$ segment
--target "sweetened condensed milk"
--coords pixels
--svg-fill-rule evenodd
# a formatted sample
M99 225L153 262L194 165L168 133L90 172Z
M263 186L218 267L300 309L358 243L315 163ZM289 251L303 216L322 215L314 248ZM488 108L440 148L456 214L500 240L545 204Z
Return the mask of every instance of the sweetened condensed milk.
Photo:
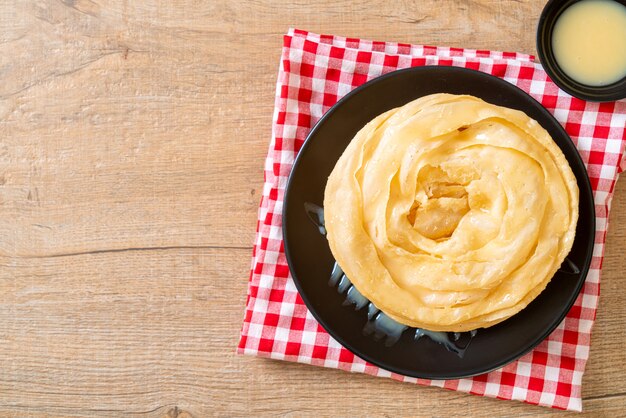
M558 18L553 29L552 40L553 53L560 68L571 78L583 84L591 86L602 86L616 82L626 76L626 6L612 0L582 0L567 8Z

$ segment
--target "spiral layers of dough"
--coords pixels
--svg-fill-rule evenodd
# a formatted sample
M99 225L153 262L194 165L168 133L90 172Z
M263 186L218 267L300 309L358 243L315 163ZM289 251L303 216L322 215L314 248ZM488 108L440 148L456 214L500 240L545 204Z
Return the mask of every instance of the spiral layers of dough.
M356 288L386 314L406 325L437 331L465 331L493 325L519 312L544 289L572 248L578 216L578 190L575 178L562 152L543 128L523 112L490 104L472 96L434 94L419 99L378 116L358 132L340 158L328 180L324 200L327 235L333 255Z

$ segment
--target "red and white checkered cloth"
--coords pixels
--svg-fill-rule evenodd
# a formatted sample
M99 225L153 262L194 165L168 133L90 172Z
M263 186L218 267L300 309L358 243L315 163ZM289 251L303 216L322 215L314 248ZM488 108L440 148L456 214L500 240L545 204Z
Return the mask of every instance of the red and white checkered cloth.
M598 104L573 98L554 85L533 57L525 54L378 42L318 34L292 29L285 35L277 86L272 138L265 166L265 181L259 213L245 316L238 351L240 353L342 369L498 398L519 400L534 404L578 411L582 409L581 384L584 367L589 355L591 329L596 315L600 276L610 203L626 142L626 101ZM575 143L587 167L594 192L597 228L592 264L584 286L571 311L554 332L531 352L501 369L471 378L445 381L417 379L392 373L368 363L354 355L329 336L308 311L291 278L284 252L281 224L284 191L294 159L311 128L336 101L358 86L380 75L397 69L425 65L452 65L479 70L502 78L527 92L546 107L565 128Z

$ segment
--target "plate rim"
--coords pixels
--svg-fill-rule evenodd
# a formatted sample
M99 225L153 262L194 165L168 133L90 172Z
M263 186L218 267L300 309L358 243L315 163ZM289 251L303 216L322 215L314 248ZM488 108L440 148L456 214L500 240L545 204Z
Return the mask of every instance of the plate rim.
M310 145L310 140L320 128L335 112L341 105L371 85L378 83L402 73L440 70L457 71L461 73L470 73L491 80L508 88L512 88L531 100L539 111L554 121L561 134L565 136L576 152L574 157L583 169L585 175L583 181L586 192L592 197L587 205L591 216L590 235L595 236L597 230L594 197L588 172L578 150L567 132L550 111L528 93L514 84L494 75L482 71L461 67L445 65L425 65L416 67L411 67L395 70L372 79L350 91L327 110L311 129L293 162L285 188L281 218L281 228L285 255L292 279L307 309L328 334L332 337L342 346L358 357L378 367L393 373L409 377L434 380L445 380L467 378L489 373L513 362L534 349L550 335L565 318L573 306L583 287L589 272L595 246L594 240L581 268L581 273L572 297L561 312L539 338L517 350L511 355L491 366L471 373L451 373L435 375L428 373L420 373L390 365L384 361L363 353L348 343L328 325L327 321L320 317L309 298L303 290L291 267L294 263L288 244L286 221L288 212L287 200L293 184L293 175Z

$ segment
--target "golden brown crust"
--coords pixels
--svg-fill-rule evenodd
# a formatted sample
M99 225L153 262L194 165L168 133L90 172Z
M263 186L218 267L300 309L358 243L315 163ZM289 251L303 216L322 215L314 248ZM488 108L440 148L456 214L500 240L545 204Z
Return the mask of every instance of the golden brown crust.
M522 112L489 104L475 97L434 93L378 116L357 133L337 163L327 182L324 201L326 227L331 250L337 261L358 290L384 312L404 324L439 331L463 331L494 325L519 312L543 290L571 249L578 216L578 190L575 178L562 152L543 128Z

